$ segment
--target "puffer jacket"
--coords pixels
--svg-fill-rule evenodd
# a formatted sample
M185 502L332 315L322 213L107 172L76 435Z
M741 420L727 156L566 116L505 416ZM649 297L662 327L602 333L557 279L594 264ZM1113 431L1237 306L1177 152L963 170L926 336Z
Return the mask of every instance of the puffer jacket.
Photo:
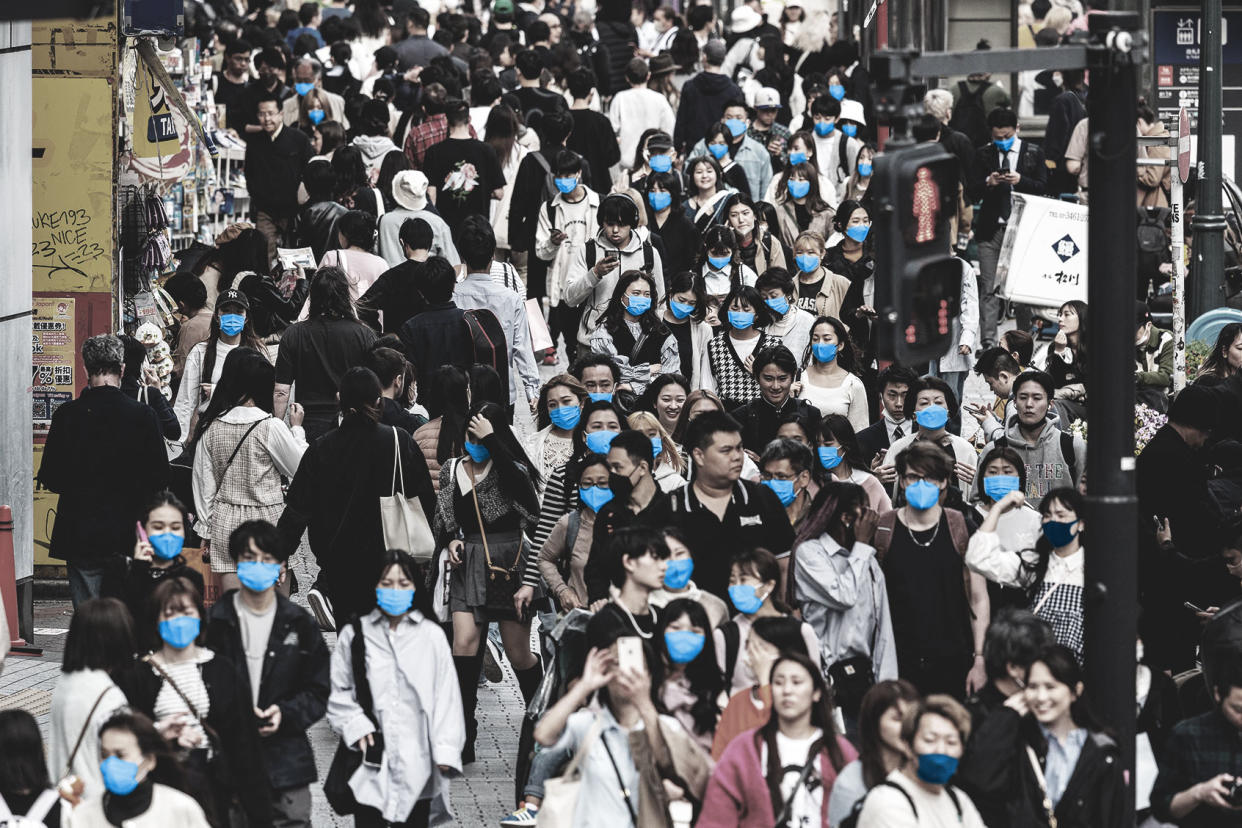
M442 418L438 417L431 420L416 430L413 435L416 445L425 458L434 489L438 494L440 484L439 475L441 465L437 458L437 451Z

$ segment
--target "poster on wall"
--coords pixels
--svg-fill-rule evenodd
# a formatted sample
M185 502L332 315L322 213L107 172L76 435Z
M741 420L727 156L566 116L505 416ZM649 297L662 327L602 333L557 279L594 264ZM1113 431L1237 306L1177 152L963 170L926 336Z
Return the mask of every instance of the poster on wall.
M39 486L38 477L44 448L42 442L35 442L33 450L33 519L33 565L38 566L56 565L62 567L64 562L49 558L50 541L55 520L58 501L58 495Z
M75 364L77 352L75 329L75 299L71 297L34 297L32 353L33 426L36 436L46 435L56 408L73 398L75 385Z

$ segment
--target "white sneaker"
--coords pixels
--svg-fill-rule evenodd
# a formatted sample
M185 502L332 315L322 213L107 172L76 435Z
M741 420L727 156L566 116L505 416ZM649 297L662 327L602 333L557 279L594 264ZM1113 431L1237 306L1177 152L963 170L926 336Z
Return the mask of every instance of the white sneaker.
M522 807L500 821L500 826L533 826L537 824L537 810L531 810L524 804Z
M309 608L323 631L332 632L337 631L331 602L317 588L311 588L306 595Z

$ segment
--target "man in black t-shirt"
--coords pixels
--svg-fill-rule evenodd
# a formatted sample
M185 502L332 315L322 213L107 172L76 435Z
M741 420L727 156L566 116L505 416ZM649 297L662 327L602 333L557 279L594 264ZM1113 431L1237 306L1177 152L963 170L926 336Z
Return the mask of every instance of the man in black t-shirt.
M450 228L457 228L467 215L478 214L490 220L491 200L502 198L504 185L503 172L493 147L470 137L469 108L465 101L454 99L446 102L446 113L449 129L448 138L430 147L424 157L423 169L429 181L428 196Z
M586 183L598 193L605 194L611 190L612 184L609 171L612 166L620 161L620 149L610 120L605 116L589 108L591 94L595 87L596 80L590 69L580 68L569 75L567 85L574 100L569 111L573 120L573 128L565 145L587 160L592 175Z
M225 51L223 71L214 76L214 100L216 105L226 105L226 123L235 129L243 126L248 116L244 109L243 100L250 77L250 55L253 48L249 42L239 38L227 46Z

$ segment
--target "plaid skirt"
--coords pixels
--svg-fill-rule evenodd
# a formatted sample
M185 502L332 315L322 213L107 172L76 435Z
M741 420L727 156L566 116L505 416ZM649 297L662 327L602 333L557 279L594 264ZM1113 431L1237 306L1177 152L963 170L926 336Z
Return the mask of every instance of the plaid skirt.
M232 573L236 571L236 565L228 553L229 539L233 531L243 523L249 520L266 520L274 525L278 523L284 509L284 503L268 505L238 505L225 502L218 499L214 502L210 523L210 537L209 562L213 573Z
M522 552L526 543L520 531L488 533L487 540L492 566L515 571L506 582L502 573L489 571L481 535L466 535L461 565L451 570L449 582L449 607L451 612L471 612L479 625L502 620L520 620L512 604L513 597L522 584ZM490 581L492 600L488 600Z

